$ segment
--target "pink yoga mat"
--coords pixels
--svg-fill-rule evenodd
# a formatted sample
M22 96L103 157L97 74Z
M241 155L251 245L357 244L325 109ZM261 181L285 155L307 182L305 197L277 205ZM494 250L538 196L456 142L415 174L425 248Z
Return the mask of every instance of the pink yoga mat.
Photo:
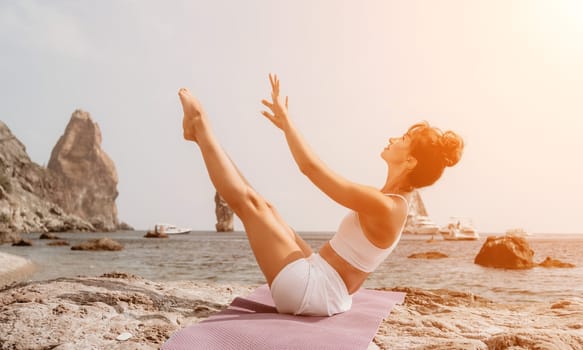
M405 293L379 291L362 289L353 296L352 310L330 317L298 316L277 313L267 285L263 285L246 298L236 298L228 308L197 324L189 326L174 333L162 347L163 350L195 349L240 350L284 349L351 350L366 349L374 337L382 319L388 315L395 304L402 304Z

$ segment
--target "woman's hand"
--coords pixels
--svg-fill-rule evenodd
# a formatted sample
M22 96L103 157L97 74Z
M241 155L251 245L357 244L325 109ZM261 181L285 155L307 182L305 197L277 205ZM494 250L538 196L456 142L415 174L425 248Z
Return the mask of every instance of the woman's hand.
M287 125L289 123L287 111L288 107L288 98L286 95L285 101L285 105L280 101L279 94L279 81L276 75L269 74L269 77L272 88L271 99L272 97L272 103L267 100L262 100L263 104L270 109L271 113L267 111L262 111L262 114L268 119L277 127L283 130Z

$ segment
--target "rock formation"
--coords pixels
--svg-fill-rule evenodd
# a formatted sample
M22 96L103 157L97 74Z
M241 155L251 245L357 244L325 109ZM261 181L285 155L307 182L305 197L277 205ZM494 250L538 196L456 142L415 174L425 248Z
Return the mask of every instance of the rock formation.
M217 232L231 232L234 230L233 225L233 212L231 209L217 191L215 194L215 213L217 218L216 229Z
M533 260L534 252L530 247L526 239L514 236L500 236L502 237L489 236L481 249L475 258L474 263L486 267L513 269L528 269L535 266Z
M101 134L97 125L91 119L88 113L81 111L75 111L63 135L53 150L48 168L44 168L31 161L26 152L25 146L13 135L8 127L0 121L0 244L20 240L20 233L35 232L93 231L132 230L130 226L124 223L118 224L117 211L115 204L117 177L113 163L101 149Z
M72 115L64 133L59 140L52 152L47 168L63 179L68 189L66 193L54 197L53 201L66 211L88 221L99 231L115 231L118 227L117 208L114 200L118 197L117 187L118 179L114 163L101 148L102 139L100 129L87 112L76 110Z
M88 222L74 215L69 214L51 200L67 190L62 180L52 172L31 161L26 152L25 147L12 133L4 123L0 122L0 243L19 241L21 232L38 232L85 231L94 230L93 226Z

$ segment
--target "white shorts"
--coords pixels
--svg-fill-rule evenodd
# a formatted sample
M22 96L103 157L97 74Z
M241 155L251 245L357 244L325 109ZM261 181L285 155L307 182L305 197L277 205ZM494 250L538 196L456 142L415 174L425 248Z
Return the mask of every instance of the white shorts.
M274 279L271 286L271 294L279 313L285 313L298 315L321 316L329 316L349 310L352 305L352 298L349 294L345 284L336 270L318 254L312 254L311 256L293 261L282 269Z

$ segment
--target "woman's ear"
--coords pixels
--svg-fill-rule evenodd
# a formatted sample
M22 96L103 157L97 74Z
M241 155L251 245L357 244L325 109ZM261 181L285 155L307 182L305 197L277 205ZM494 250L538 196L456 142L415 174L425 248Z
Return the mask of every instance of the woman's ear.
M406 164L405 164L407 169L409 170L413 170L417 165L417 160L416 158L412 156L408 156L407 161L406 159Z

